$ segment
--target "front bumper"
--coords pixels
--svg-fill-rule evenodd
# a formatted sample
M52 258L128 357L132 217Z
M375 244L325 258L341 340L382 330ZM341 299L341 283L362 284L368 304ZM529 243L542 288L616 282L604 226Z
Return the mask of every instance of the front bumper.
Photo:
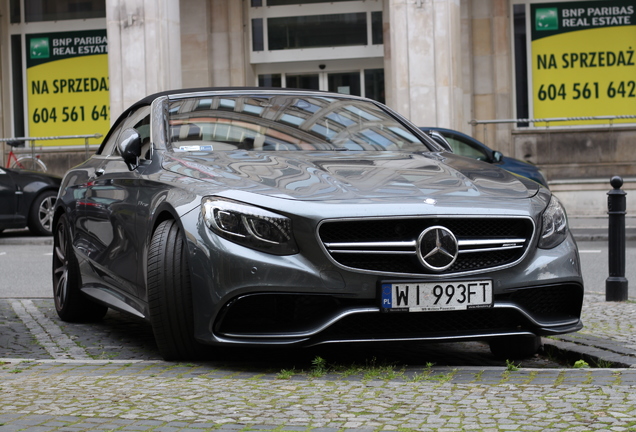
M274 256L245 248L211 234L202 224L184 222L184 226L198 226L198 231L188 233L195 314L195 337L202 343L228 345L292 345L307 346L329 343L349 342L478 340L507 335L547 335L573 332L582 328L580 317L584 291L577 248L571 234L561 245L549 250L532 248L519 263L511 267L478 274L479 279L487 278L493 281L494 304L492 308L462 311L383 313L380 308L380 284L396 276L345 270L333 264L319 248L312 250L302 249L300 254L289 256ZM473 274L468 277L449 277L448 280L473 280L477 277ZM306 230L307 239L314 235L312 230ZM301 232L299 244L303 244Z

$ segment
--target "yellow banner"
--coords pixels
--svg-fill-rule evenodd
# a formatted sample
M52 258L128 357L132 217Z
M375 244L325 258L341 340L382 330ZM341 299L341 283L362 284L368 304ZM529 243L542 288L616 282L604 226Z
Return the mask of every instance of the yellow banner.
M90 135L98 133L105 135L110 127L108 60L105 42L105 31L103 38L82 37L82 32L50 34L31 39L30 61L31 65L27 64L27 92L29 136L40 137L71 135ZM53 146L84 145L84 139L76 140L57 140L36 142L36 146ZM91 139L88 143L99 144L102 139Z
M554 26L568 26L549 36L532 40L533 97L534 118L582 117L603 116L636 115L636 25L628 25L622 21L620 25L592 28L594 23L605 23L610 22L608 17L601 16L593 17L591 7L558 11L568 17L558 21L553 19ZM553 123L557 125L609 124L608 120L602 121L576 121ZM614 123L636 123L635 119L613 120ZM612 18L619 20L621 15L617 15ZM572 17L579 10L581 15ZM551 25L548 20L545 26ZM577 4L585 5L584 1Z

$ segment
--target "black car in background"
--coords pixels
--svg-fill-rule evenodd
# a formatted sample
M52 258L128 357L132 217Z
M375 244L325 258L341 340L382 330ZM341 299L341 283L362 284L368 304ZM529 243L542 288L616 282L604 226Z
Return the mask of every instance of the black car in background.
M52 235L53 209L61 182L61 178L53 175L17 169L0 168L0 232L6 229L28 227L31 232L36 235Z
M440 134L447 142L451 146L453 153L490 163L515 174L531 179L548 188L547 180L538 167L530 163L513 158L505 156L500 152L493 150L481 142L470 136L456 130L434 127L420 127L421 130L428 133L432 138L437 139L434 133Z

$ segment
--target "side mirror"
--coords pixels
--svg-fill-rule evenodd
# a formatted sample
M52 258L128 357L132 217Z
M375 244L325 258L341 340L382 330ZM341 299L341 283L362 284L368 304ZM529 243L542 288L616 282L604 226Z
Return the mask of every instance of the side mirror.
M501 152L497 151L496 150L493 154L493 158L495 163L501 162L503 158L503 154Z
M430 137L446 151L452 153L453 153L453 148L443 135L436 131L430 130L427 132Z
M141 155L141 138L138 132L134 128L130 128L123 131L118 142L118 149L124 161L127 165L130 171L135 170L139 165L139 159Z

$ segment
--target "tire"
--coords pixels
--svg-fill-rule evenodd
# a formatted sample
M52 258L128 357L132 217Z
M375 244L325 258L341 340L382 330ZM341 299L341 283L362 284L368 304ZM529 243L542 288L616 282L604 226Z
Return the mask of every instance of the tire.
M149 249L147 267L149 315L155 339L161 355L166 361L187 360L193 360L201 357L203 353L203 347L194 339L194 319L192 293L190 275L187 260L186 244L175 221L169 220L161 223L153 234Z
M541 337L537 336L515 336L513 337L503 337L490 340L489 344L491 352L496 358L501 359L517 360L532 357L538 352L541 347Z
M29 211L28 222L28 227L32 234L40 236L48 235L49 237L53 232L53 225L54 207L57 197L57 191L45 191L37 196L32 203Z
M97 321L103 318L108 310L106 306L94 302L80 292L81 284L81 277L78 263L73 251L68 221L65 215L61 215L55 227L52 273L53 285L53 296L57 314L63 321L72 322L78 322Z
M25 156L15 160L11 167L11 168L15 168L28 170L33 171L46 172L47 168L45 164L40 159L29 156Z

